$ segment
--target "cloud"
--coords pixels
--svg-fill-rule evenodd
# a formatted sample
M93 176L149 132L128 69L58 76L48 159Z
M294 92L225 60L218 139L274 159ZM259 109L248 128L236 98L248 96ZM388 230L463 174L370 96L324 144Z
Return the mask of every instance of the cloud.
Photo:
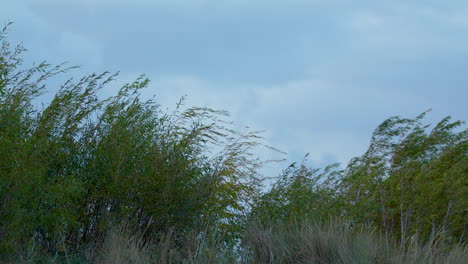
M383 1L293 0L289 1L199 0L69 1L48 0L39 2L15 1L0 10L1 15L19 23L19 28L14 27L15 39L22 40L35 56L35 61L52 58L55 62L70 61L74 64L81 64L86 71L120 70L122 74L116 86L132 81L142 73L146 73L152 81L150 88L143 92L147 99L156 93L156 101L171 109L182 95L187 95L187 104L228 110L240 127L245 125L268 131L265 135L270 144L289 153L288 160L292 162L301 159L305 153L311 152L311 163L320 165L330 162L345 162L350 158L363 152L373 129L384 119L395 115L414 116L430 108L435 109L431 116L434 121L450 113L457 119L467 119L466 104L468 37L467 31L468 1Z
M363 89L359 90L329 81L317 80L304 80L275 85L241 84L231 85L203 80L194 76L162 76L154 77L149 89L144 92L144 98L156 94L156 99L165 107L172 108L181 96L187 95L187 105L206 106L217 109L229 110L234 120L240 127L247 126L268 130L267 140L272 145L290 154L296 161L310 151L311 161L318 164L329 162L346 162L359 151L364 149L370 134L377 124L374 120L382 121L391 114L395 107L402 109L402 106L417 103L417 98L409 91L405 94L394 94L377 90ZM373 95L372 101L364 103L363 99Z

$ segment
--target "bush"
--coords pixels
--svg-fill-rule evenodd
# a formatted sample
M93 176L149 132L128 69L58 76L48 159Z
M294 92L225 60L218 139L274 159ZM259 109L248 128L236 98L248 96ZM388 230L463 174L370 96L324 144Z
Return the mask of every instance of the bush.
M61 65L54 67L44 63L23 70L20 56L24 50L20 45L12 49L5 38L6 28L0 35L1 44L0 128L0 197L2 204L0 211L0 253L9 254L34 245L47 252L76 251L80 245L95 242L113 226L122 224L140 232L144 240L168 230L183 232L197 230L202 224L228 232L234 238L239 232L239 220L259 181L256 171L263 161L252 157L252 150L260 145L258 132L241 133L235 130L232 124L226 121L227 112L195 107L183 109L182 100L173 112L163 112L153 100L141 101L139 93L150 81L143 76L119 89L116 95L102 99L97 95L100 90L111 85L116 74L92 74L75 81L71 78L61 86L49 104L42 109L34 108L34 100L48 90L52 76L68 74L74 68Z

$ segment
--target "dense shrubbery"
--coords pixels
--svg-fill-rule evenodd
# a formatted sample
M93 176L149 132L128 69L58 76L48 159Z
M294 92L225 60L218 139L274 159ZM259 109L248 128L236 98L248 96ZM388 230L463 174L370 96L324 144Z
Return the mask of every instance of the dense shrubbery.
M391 118L382 123L373 134L369 149L363 156L353 159L343 171L336 164L320 170L294 164L287 168L268 191L262 193L262 181L256 170L265 162L252 155L262 140L256 132L239 133L227 120L227 113L205 108L184 108L180 102L174 112L163 112L154 101L141 101L138 92L149 84L144 76L120 88L117 94L108 98L100 98L97 93L106 86L112 86L115 75L107 73L89 75L77 80L70 79L63 84L50 102L43 108L34 107L34 100L50 89L48 80L54 76L67 74L74 69L63 66L52 67L45 63L24 69L20 55L24 50L21 46L11 47L6 39L4 30L0 35L0 257L34 262L43 261L87 261L114 263L226 263L239 262L262 263L416 263L451 261L458 264L466 260L466 245L468 166L468 133L460 121L452 122L447 117L431 129L422 123L425 113L413 119ZM335 225L328 224L338 219L339 223Z
M250 150L257 145L257 134L252 132L242 134L231 129L231 125L223 120L227 113L204 108L191 108L167 113L161 112L153 101L140 101L139 92L149 81L143 77L121 88L117 95L101 100L96 93L106 85L110 85L114 76L107 73L87 76L77 81L69 80L63 85L47 107L39 110L33 107L32 101L46 89L44 82L51 76L70 70L61 66L53 68L44 63L30 69L20 70L21 62L18 56L22 51L21 47L11 50L2 34L2 80L0 104L0 158L2 207L0 213L0 247L3 252L12 252L24 247L32 241L39 242L45 249L56 250L63 246L73 248L80 244L96 240L112 225L121 224L135 228L147 237L173 229L179 232L190 231L204 225L234 234L239 217L257 185L256 169L262 162L251 157ZM217 149L219 153L209 154L208 148Z
M304 165L291 165L268 193L258 198L253 213L257 217L271 219L294 219L313 218L318 221L333 218L339 218L353 225L359 224L369 228L377 227L388 237L397 237L403 247L413 239L441 239L450 244L466 243L466 236L465 232L468 219L466 213L468 206L466 196L468 189L468 131L459 129L463 122L450 122L450 118L445 118L429 131L428 126L421 123L426 113L413 119L391 118L382 123L374 132L369 148L363 156L355 158L350 162L345 170L339 170L337 165L329 166L322 171L308 168Z

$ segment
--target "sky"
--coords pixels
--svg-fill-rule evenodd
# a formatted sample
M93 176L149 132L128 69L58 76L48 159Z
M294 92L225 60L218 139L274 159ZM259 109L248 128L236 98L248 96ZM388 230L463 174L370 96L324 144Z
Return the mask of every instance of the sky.
M151 79L150 87L143 92L143 97L156 96L156 100L162 107L173 108L181 96L186 96L186 106L203 106L230 111L232 120L240 127L248 126L255 130L263 130L266 143L285 152L283 163L271 165L265 173L277 173L291 162L300 161L309 152L309 165L318 167L337 162L345 164L353 157L360 155L366 150L373 130L384 120L392 116L414 117L431 108L427 121L434 123L449 115L458 120L468 120L468 0L435 1L381 0L248 0L43 0L1 0L0 23L14 22L10 29L8 40L13 43L21 43L29 50L25 57L29 63L46 60L54 65L65 61L81 66L80 73L120 71L117 83L131 82L143 73ZM259 155L272 155L259 149Z

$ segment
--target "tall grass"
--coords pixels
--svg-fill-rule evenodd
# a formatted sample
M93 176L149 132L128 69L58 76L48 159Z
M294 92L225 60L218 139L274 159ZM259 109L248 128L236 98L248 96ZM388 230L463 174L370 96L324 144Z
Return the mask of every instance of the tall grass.
M106 237L101 245L95 244L96 248L89 248L83 253L91 263L136 263L159 263L163 264L176 263L236 263L237 261L235 252L227 248L223 243L223 238L207 232L189 232L182 235L178 235L171 231L154 238L148 241L142 236L129 231L129 229L120 227L109 231Z
M246 228L243 238L236 247L227 247L223 242L223 237L205 232L196 233L190 232L183 235L168 232L148 241L139 234L122 227L111 229L102 240L94 243L76 254L67 256L63 254L48 255L43 252L35 252L29 255L25 255L14 263L69 263L138 264L155 263L160 264L185 263L189 264L204 263L247 263L251 264L272 263L363 264L460 264L468 263L468 249L464 247L446 247L436 241L430 241L421 246L415 243L404 251L397 246L397 240L386 241L377 232L373 232L332 221L326 224L320 224L309 221L290 221L281 223L267 224L252 222Z
M432 241L419 248L416 243L411 247L403 250L397 247L395 240L387 241L374 232L358 228L351 228L347 225L334 222L323 224L305 221L291 221L282 223L268 224L253 223L248 227L243 241L244 245L249 251L249 263L321 263L325 264L354 263L358 264L371 263L406 263L410 264L423 263L467 263L467 248L449 248Z

